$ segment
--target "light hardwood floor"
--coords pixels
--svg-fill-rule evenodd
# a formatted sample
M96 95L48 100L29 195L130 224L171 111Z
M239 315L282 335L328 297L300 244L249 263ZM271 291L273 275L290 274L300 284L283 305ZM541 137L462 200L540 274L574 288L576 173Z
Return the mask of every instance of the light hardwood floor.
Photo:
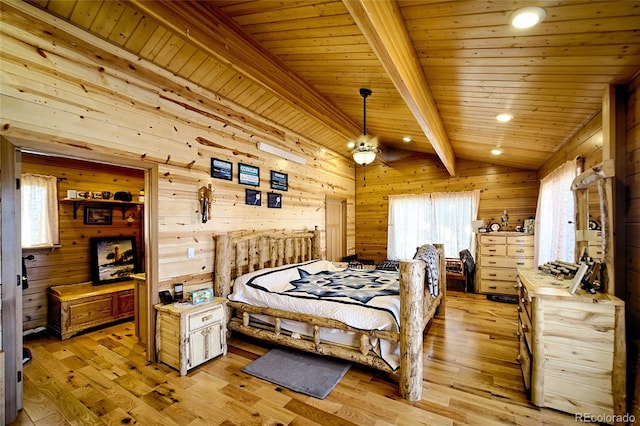
M146 362L143 347L136 343L133 322L123 323L62 341L52 337L40 337L26 341L34 356L24 369L24 407L16 424L32 425L105 424L176 425L424 425L556 425L575 424L574 416L547 409L538 409L529 403L524 392L517 356L516 305L489 301L482 295L449 292L445 320L435 318L427 330L424 348L424 389L422 401L412 403L399 398L396 384L374 371L354 365L324 401L290 391L241 372L241 368L270 349L268 345L240 337L230 339L229 353L189 371L187 376L179 377L176 371L165 365Z

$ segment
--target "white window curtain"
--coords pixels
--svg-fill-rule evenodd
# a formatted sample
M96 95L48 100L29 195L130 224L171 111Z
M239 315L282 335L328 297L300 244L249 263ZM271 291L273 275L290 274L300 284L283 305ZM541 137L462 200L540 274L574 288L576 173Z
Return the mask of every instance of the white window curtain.
M470 223L477 218L480 194L479 190L450 193L437 193L414 195L397 195L389 196L389 208L388 241L387 255L389 259L411 259L415 253L416 248L425 243L443 243L445 247L445 256L458 258L460 250L467 249L474 253L475 240Z
M541 180L537 206L535 231L536 251L535 264L539 265L551 261L560 260L570 262L575 262L575 229L574 200L570 185L576 176L576 166L574 161L568 161Z
M28 173L21 176L21 226L22 248L45 246L51 246L59 244L59 230L57 188L57 178L53 176L48 176Z

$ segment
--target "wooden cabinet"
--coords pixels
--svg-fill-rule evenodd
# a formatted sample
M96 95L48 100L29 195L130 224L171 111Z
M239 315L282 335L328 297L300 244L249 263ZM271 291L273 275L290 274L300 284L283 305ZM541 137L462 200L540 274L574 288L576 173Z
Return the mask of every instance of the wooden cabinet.
M519 338L519 360L522 370L525 387L530 392L531 400L538 407L548 407L578 415L587 414L612 419L613 414L625 414L625 376L626 375L624 317L624 302L614 296L602 293L591 294L579 288L574 296L569 293L569 280L561 281L551 276L535 270L518 270L519 310L518 334Z
M476 259L476 270L475 291L479 293L500 294L516 294L515 284L517 276L516 268L533 268L534 246L534 235L512 232L495 232L497 233L478 234L478 241Z
M181 375L186 375L188 370L226 352L226 328L224 303L225 299L217 298L212 301L197 305L180 304L156 305L157 314L156 335L157 360L177 369Z
M64 340L83 330L134 316L135 306L133 281L124 281L116 283L95 286L91 283L83 283L50 287L47 292L48 296L48 329Z

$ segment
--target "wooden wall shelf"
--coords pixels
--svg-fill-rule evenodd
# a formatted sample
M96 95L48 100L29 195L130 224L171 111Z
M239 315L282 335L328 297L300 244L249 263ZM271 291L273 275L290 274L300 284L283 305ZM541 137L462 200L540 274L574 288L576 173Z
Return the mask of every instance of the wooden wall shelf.
M144 205L144 202L132 201L108 200L101 199L79 198L65 198L60 200L61 203L73 203L73 218L76 219L77 217L77 211L80 206L84 203L88 204L103 205L107 204L112 206L115 205L120 206L122 210L122 218L124 221L126 212L130 207L135 206L140 206Z

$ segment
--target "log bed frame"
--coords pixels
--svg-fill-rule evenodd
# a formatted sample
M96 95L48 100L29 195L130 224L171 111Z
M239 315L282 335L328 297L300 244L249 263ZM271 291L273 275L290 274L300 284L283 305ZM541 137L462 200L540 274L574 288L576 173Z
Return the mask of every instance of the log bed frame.
M392 374L398 374L400 397L412 401L420 400L422 395L423 361L423 333L430 319L435 315L443 317L445 309L446 275L444 249L442 244L434 244L439 254L439 295L433 299L424 285L425 263L421 260L400 261L400 332L356 329L336 320L268 308L251 306L244 303L227 301L227 329L263 340L298 349L355 362ZM321 258L319 230L299 231L287 232L280 230L249 232L243 231L214 235L215 245L215 264L214 292L216 296L227 298L232 291L233 280L242 274L266 268ZM368 349L369 336L400 342L400 363L399 372L394 370L376 354ZM349 331L360 335L360 350L320 340L320 327ZM293 337L280 327L282 319L298 321L311 325L313 332L313 339ZM251 322L250 314L270 315L274 320L274 326Z

